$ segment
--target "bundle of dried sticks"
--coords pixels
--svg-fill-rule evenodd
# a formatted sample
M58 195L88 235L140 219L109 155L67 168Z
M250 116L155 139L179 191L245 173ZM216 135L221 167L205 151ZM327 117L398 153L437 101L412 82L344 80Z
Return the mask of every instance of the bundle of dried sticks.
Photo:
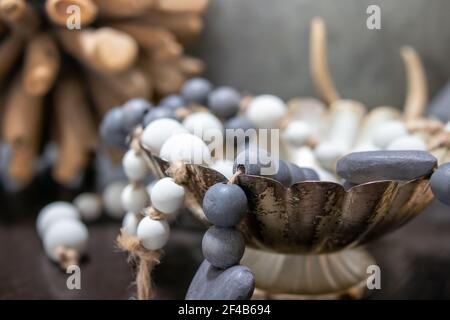
M88 164L90 155L97 145L97 124L102 115L110 108L121 104L133 97L155 99L178 91L185 79L201 73L203 68L202 62L183 53L184 46L192 42L202 29L202 16L209 0L49 0L37 1L15 0L0 0L0 85L4 94L1 98L1 140L8 145L11 151L8 172L10 178L15 182L25 186L33 179L35 163L44 145L50 140L58 145L58 159L53 169L53 176L60 183L68 185L82 173Z

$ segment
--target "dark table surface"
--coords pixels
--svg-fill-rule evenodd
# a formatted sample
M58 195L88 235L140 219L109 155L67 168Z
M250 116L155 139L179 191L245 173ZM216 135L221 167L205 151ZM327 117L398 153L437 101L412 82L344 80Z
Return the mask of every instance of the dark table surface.
M118 250L114 243L121 223L105 217L89 226L90 237L87 258L81 264L81 290L68 290L66 286L67 275L46 257L35 229L35 217L39 209L50 200L59 199L70 199L74 194L49 189L34 188L25 196L3 195L0 200L1 209L0 216L0 299L128 299L134 296L132 270L126 261L126 255ZM441 299L450 298L450 210L439 203L433 203L423 214L401 229L369 245L369 250L374 256L381 269L382 289L366 292L365 297L369 299L406 299L410 298L427 299L436 298ZM201 259L201 248L202 227L188 216L184 216L183 221L175 225L162 262L157 268L154 275L157 289L157 299L182 299Z

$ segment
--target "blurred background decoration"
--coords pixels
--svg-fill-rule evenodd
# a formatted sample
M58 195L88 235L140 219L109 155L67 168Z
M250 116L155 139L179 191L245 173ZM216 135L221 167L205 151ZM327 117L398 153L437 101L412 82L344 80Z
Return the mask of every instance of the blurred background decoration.
M121 104L133 97L140 97L154 100L173 92L177 92L186 79L200 73L203 69L202 61L184 54L184 47L192 42L203 27L202 14L206 8L208 0L183 1L165 0L130 1L118 0L48 0L44 1L0 0L0 79L2 91L1 102L2 178L6 188L13 191L20 190L31 182L37 171L52 167L52 176L60 184L70 187L79 185L84 172L98 145L97 125L103 114L110 108ZM77 5L80 9L81 30L70 30L67 25L76 22L69 13L77 14L70 5Z

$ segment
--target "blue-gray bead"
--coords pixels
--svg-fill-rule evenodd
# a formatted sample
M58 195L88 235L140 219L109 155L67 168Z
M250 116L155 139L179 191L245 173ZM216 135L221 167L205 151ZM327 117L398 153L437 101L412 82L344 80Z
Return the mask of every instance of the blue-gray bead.
M241 97L238 91L233 88L229 87L219 87L211 92L208 97L208 107L214 114L220 118L227 119L236 115L239 110Z
M273 178L284 185L284 186L288 187L291 185L292 179L291 173L288 166L286 162L282 160L279 160L278 165L278 170L274 176Z
M226 121L224 125L225 129L232 129L234 130L241 129L245 131L249 129L252 129L253 127L249 120L245 117L241 116L236 116Z
M212 89L212 84L207 80L203 78L192 78L184 83L181 92L182 97L184 98L186 102L191 103L195 103L205 105L208 96Z
M385 180L397 180L404 181L413 180L431 174L438 160L429 153L424 151L370 151L368 152L362 152L352 153L341 158L337 163L337 174L341 177L350 182L357 184L368 183L366 182Z
M263 170L265 167L267 171L271 165L273 160L270 155L267 151L254 145L248 145L243 151L238 154L234 162L233 167L234 174L238 169L242 169L245 174L254 175L263 175ZM273 177L273 174L264 174L264 175L269 177Z
M145 115L153 106L150 102L145 99L140 98L136 98L130 100L123 105L123 126L126 131L130 132L133 128L142 123L142 121Z
M169 95L160 101L159 105L170 109L175 110L179 108L184 107L186 103L183 98L179 95Z
M320 178L318 174L314 169L308 168L301 168L305 176L305 180L303 181L320 181Z
M440 120L445 123L450 121L450 107L449 109L450 101L450 82L448 82L444 88L434 97L430 104L427 108L427 112L430 117L434 117Z
M238 265L225 270L217 269L205 260L200 266L192 280L185 298L188 300L247 300L252 297L255 285L255 280L251 271L246 267Z
M245 251L245 241L241 233L237 230L233 228L222 228L213 226L208 229L203 238L202 243L202 249L203 255L207 261L217 268L225 269L234 265L238 265Z
M345 190L349 190L351 188L355 186L357 186L357 184L352 183L344 179L343 179L341 183Z
M434 195L438 200L447 205L450 205L450 163L445 163L440 166L432 175L430 180L431 184L431 188Z
M120 147L126 147L126 139L128 132L124 129L123 122L123 109L120 107L115 107L107 112L102 121L100 127L100 135L102 139L106 144L115 146Z
M247 198L242 188L237 185L233 184L217 183L208 189L203 200L203 211L210 222L215 225L221 227L231 227L238 224L241 219L243 218L247 211Z
M156 107L152 109L145 115L143 122L143 126L145 127L150 123L158 119L166 118L175 119L176 119L176 115L174 110L172 109L161 107Z

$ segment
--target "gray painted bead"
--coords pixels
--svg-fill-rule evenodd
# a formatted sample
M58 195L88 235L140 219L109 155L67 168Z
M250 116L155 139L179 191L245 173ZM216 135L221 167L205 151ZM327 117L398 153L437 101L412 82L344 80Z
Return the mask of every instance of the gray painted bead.
M249 120L245 117L241 116L236 116L226 121L224 125L225 129L232 129L236 130L237 129L241 129L245 131L249 129L252 129L253 127Z
M126 143L127 132L123 126L123 117L124 115L122 107L115 107L106 113L102 121L100 128L100 133L102 140L108 144L121 147L125 147Z
M352 153L341 158L337 163L337 172L339 176L350 182L358 184L374 181L385 180L398 180L405 181L414 179L431 174L437 162L436 158L429 153L424 151L370 151L368 152L360 152Z
M261 169L270 167L271 162L270 155L267 151L254 145L248 145L243 151L238 154L234 162L233 167L233 173L235 173L238 168L243 168L245 174L254 175L261 175L262 172Z
M203 238L202 243L202 251L205 258L214 266L218 268L225 269L234 265L237 265L243 256L245 248L245 241L241 233L237 230L233 228L221 228L213 226L208 229Z
M427 108L429 116L437 118L445 123L450 121L450 108L448 107L450 103L450 82L448 82L446 86L438 93Z
M305 176L305 181L320 181L320 177L319 176L315 170L310 168L301 168Z
M123 105L123 127L127 132L131 132L133 129L135 127L141 123L145 115L153 106L150 102L144 99L140 98L136 98L130 100Z
M210 222L219 227L231 227L238 224L239 222L244 216L247 211L247 198L243 190L238 185L232 184L218 183L209 188L205 195L203 201L203 211Z
M212 88L212 84L207 80L203 78L193 78L187 81L186 81L182 88L181 93L182 97L184 98L186 102L191 103L196 103L204 105L210 92Z
M233 88L224 86L226 87L220 87L214 90L209 94L208 99L208 107L214 114L220 118L227 119L236 115L239 110L239 108L241 97L238 91Z
M179 108L184 107L186 103L185 102L183 98L179 95L169 95L160 101L160 105L167 108L174 110L178 109Z
M438 168L432 175L430 180L431 184L431 188L434 195L438 200L445 204L450 205L450 163L445 163Z
M145 116L143 120L143 124L145 128L149 123L150 123L158 119L167 118L173 119L176 120L176 115L174 110L172 109L160 107L156 107L149 111Z
M253 294L255 283L254 277L250 270L246 267L238 265L225 270L217 269L205 260L200 266L195 275L190 285L186 296L186 300L245 300L250 299Z
M292 179L291 173L289 168L286 162L282 160L279 160L278 170L276 174L275 174L273 178L284 185L284 186L288 187L291 185Z

